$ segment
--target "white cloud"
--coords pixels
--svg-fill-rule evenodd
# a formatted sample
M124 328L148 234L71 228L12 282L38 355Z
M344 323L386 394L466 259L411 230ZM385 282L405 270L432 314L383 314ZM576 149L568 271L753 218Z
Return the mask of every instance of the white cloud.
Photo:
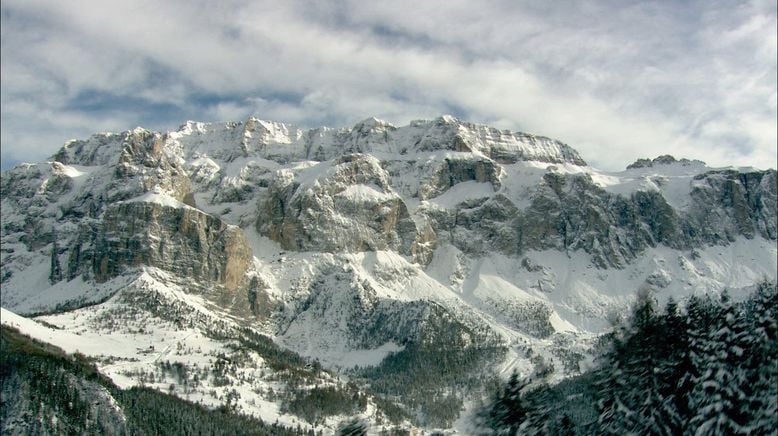
M172 128L186 119L221 120L245 118L249 114L311 127L325 123L344 127L372 115L397 123L453 111L466 119L556 137L578 148L586 159L604 168L621 168L636 158L668 153L705 160L714 165L747 164L763 167L776 166L776 15L774 2L745 2L736 7L712 2L656 3L596 1L523 4L509 1L356 2L246 1L219 2L83 1L76 8L70 2L10 0L3 2L2 69L3 158L50 155L66 138L108 128L125 129L151 120L151 128ZM84 109L83 96L92 93L109 96L97 102L107 107ZM30 153L32 142L42 151Z

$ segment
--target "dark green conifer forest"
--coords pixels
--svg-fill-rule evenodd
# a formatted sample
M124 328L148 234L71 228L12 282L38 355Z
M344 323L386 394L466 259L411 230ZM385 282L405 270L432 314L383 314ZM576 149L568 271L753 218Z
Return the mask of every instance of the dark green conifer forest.
M595 370L552 386L519 379L515 374L478 416L483 433L503 435L526 434L583 435L596 434L709 435L778 435L778 291L775 283L762 282L747 299L735 303L725 291L720 297L692 296L682 306L672 299L661 309L648 292L641 292L628 320L604 337L605 349Z

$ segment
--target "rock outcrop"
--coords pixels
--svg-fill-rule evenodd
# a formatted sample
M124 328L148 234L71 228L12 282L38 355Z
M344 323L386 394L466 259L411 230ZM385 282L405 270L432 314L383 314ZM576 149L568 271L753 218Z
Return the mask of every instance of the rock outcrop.
M448 156L435 164L432 174L423 181L418 191L419 200L426 200L440 195L458 183L473 181L481 183L490 183L495 191L500 188L500 181L501 167L490 159L462 153Z
M778 183L776 170L742 172L730 170L708 172L695 177L691 194L695 205L688 213L689 221L685 229L688 238L694 241L712 243L731 241L741 235L749 239L758 236L773 240L778 239L776 216L778 193Z
M165 205L156 202L152 201L136 201L120 203L110 207L106 211L95 243L93 265L95 280L101 282L116 276L128 268L146 265L158 268L200 283L218 283L231 290L235 290L242 285L247 271L252 261L251 251L241 230L237 227L228 225L216 218L183 204Z
M260 201L257 229L261 233L280 243L283 248L291 250L332 252L355 251L394 250L410 255L417 233L416 227L401 197L390 188L388 174L381 168L379 159L366 155L347 155L335 161L325 170L316 166L303 171L299 176L304 182L300 183L293 172L286 170L279 173L271 185L265 198Z
M677 159L671 155L663 155L653 159L642 158L627 166L627 169L650 168L661 165L669 165L678 163L683 166L687 166L696 164L699 165L704 165L704 162L696 160L693 161L685 158Z

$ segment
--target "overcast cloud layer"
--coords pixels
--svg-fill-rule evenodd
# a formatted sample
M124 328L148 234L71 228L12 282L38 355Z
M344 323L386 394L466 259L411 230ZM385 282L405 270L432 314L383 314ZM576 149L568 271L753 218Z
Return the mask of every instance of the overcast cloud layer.
M1 126L2 169L21 161L39 161L54 153L69 138L85 138L97 131L123 131L139 125L156 130L174 130L186 120L210 121L243 120L249 115L311 127L326 125L344 128L372 115L400 125L417 118L433 118L447 112L464 120L555 137L573 146L595 167L618 170L638 158L667 154L704 160L711 166L746 165L764 168L776 166L777 122L777 16L775 0L743 2L706 0L638 2L620 0L539 2L481 1L306 2L302 1L117 1L2 0Z

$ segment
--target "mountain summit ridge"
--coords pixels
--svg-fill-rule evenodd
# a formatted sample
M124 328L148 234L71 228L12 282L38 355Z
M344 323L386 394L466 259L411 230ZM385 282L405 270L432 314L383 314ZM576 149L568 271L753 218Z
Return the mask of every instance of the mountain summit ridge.
M357 123L351 128L338 128L322 127L303 129L293 125L249 117L243 122L207 123L188 121L177 130L165 133L152 132L141 127L120 133L97 133L87 140L70 140L50 159L67 164L93 165L106 163L100 148L116 146L134 136L151 135L169 147L178 146L192 154L205 154L232 159L240 157L251 157L288 162L292 160L326 160L338 155L357 152L372 153L399 153L439 151L478 152L490 157L509 161L534 160L556 163L570 162L579 165L586 165L577 152L566 144L546 137L495 129L485 125L465 122L450 116L442 116L432 120L415 120L404 126L398 127L376 118L369 118ZM218 137L218 145L214 148L213 137ZM228 147L219 150L219 145Z

